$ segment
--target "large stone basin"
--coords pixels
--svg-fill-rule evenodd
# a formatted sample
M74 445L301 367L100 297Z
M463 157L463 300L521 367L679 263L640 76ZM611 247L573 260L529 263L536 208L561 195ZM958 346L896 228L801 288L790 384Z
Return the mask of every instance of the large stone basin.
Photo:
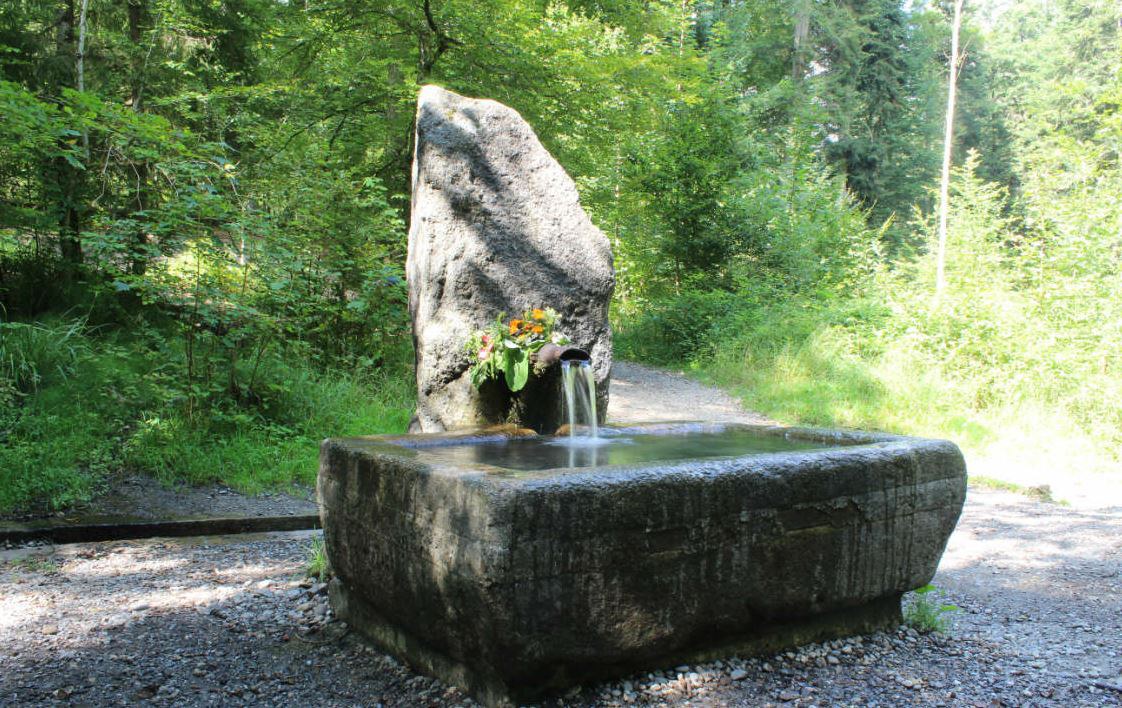
M897 625L902 593L929 583L965 500L966 476L961 452L950 442L885 435L743 425L661 424L608 431L633 440L593 450L549 446L550 439L509 432L331 439L323 443L318 484L328 556L336 576L330 591L336 614L362 633L422 671L463 687L489 705L531 700L550 691L587 680L722 655L759 652Z

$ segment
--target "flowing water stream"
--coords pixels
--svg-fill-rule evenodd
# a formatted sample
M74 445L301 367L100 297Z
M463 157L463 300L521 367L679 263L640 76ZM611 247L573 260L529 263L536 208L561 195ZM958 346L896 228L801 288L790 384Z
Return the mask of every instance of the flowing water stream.
M593 370L588 360L577 360L573 361L563 360L561 364L562 370L562 383L565 406L568 418L570 441L575 443L579 437L588 437L593 444L599 439L599 434L596 407L596 388ZM581 435L577 426L582 423L586 426L587 435Z

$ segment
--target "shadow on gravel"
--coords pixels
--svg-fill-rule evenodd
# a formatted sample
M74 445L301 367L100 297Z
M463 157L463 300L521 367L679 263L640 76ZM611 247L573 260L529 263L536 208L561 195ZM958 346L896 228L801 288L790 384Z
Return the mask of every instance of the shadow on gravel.
M394 661L363 646L337 621L310 630L297 607L309 602L318 607L317 597L302 587L273 592L245 589L215 600L190 608L148 609L143 616L130 616L125 607L113 607L112 596L98 592L88 598L95 626L85 631L42 615L12 633L20 638L6 643L0 676L0 704L8 706L39 705L56 701L94 705L144 701L160 705L419 705L443 695L444 687L416 677ZM139 598L142 605L160 594L154 593Z

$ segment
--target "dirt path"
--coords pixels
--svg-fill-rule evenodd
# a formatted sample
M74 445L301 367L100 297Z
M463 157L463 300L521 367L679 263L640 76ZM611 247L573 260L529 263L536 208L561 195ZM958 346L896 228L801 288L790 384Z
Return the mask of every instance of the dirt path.
M300 576L312 535L302 532L252 537L111 543L0 552L0 705L152 703L158 705L317 705L452 706L472 703L457 691L418 675L362 643L331 617L322 588ZM1006 493L973 489L934 581L944 601L958 606L948 635L921 635L907 629L803 647L774 656L726 659L694 666L664 667L611 683L583 687L550 705L800 706L869 705L979 706L1048 705L1098 706L1122 704L1122 508L1094 510L1066 508ZM611 412L618 419L747 419L734 402L686 379L628 365L618 368Z
M659 370L630 362L616 361L613 365L607 418L611 422L644 422L693 420L765 423L770 422L762 416L745 410L735 399L718 389L697 382L682 375Z

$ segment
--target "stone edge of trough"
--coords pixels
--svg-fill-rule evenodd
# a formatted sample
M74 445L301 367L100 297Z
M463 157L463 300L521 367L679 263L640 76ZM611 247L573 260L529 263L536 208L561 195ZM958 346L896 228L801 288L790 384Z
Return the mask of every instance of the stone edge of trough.
M6 523L0 527L0 544L5 542L19 544L34 541L47 541L57 544L139 539L154 537L176 537L307 530L320 528L320 518L318 514L298 514L279 516L206 518L129 522L74 524L62 525L46 523Z

